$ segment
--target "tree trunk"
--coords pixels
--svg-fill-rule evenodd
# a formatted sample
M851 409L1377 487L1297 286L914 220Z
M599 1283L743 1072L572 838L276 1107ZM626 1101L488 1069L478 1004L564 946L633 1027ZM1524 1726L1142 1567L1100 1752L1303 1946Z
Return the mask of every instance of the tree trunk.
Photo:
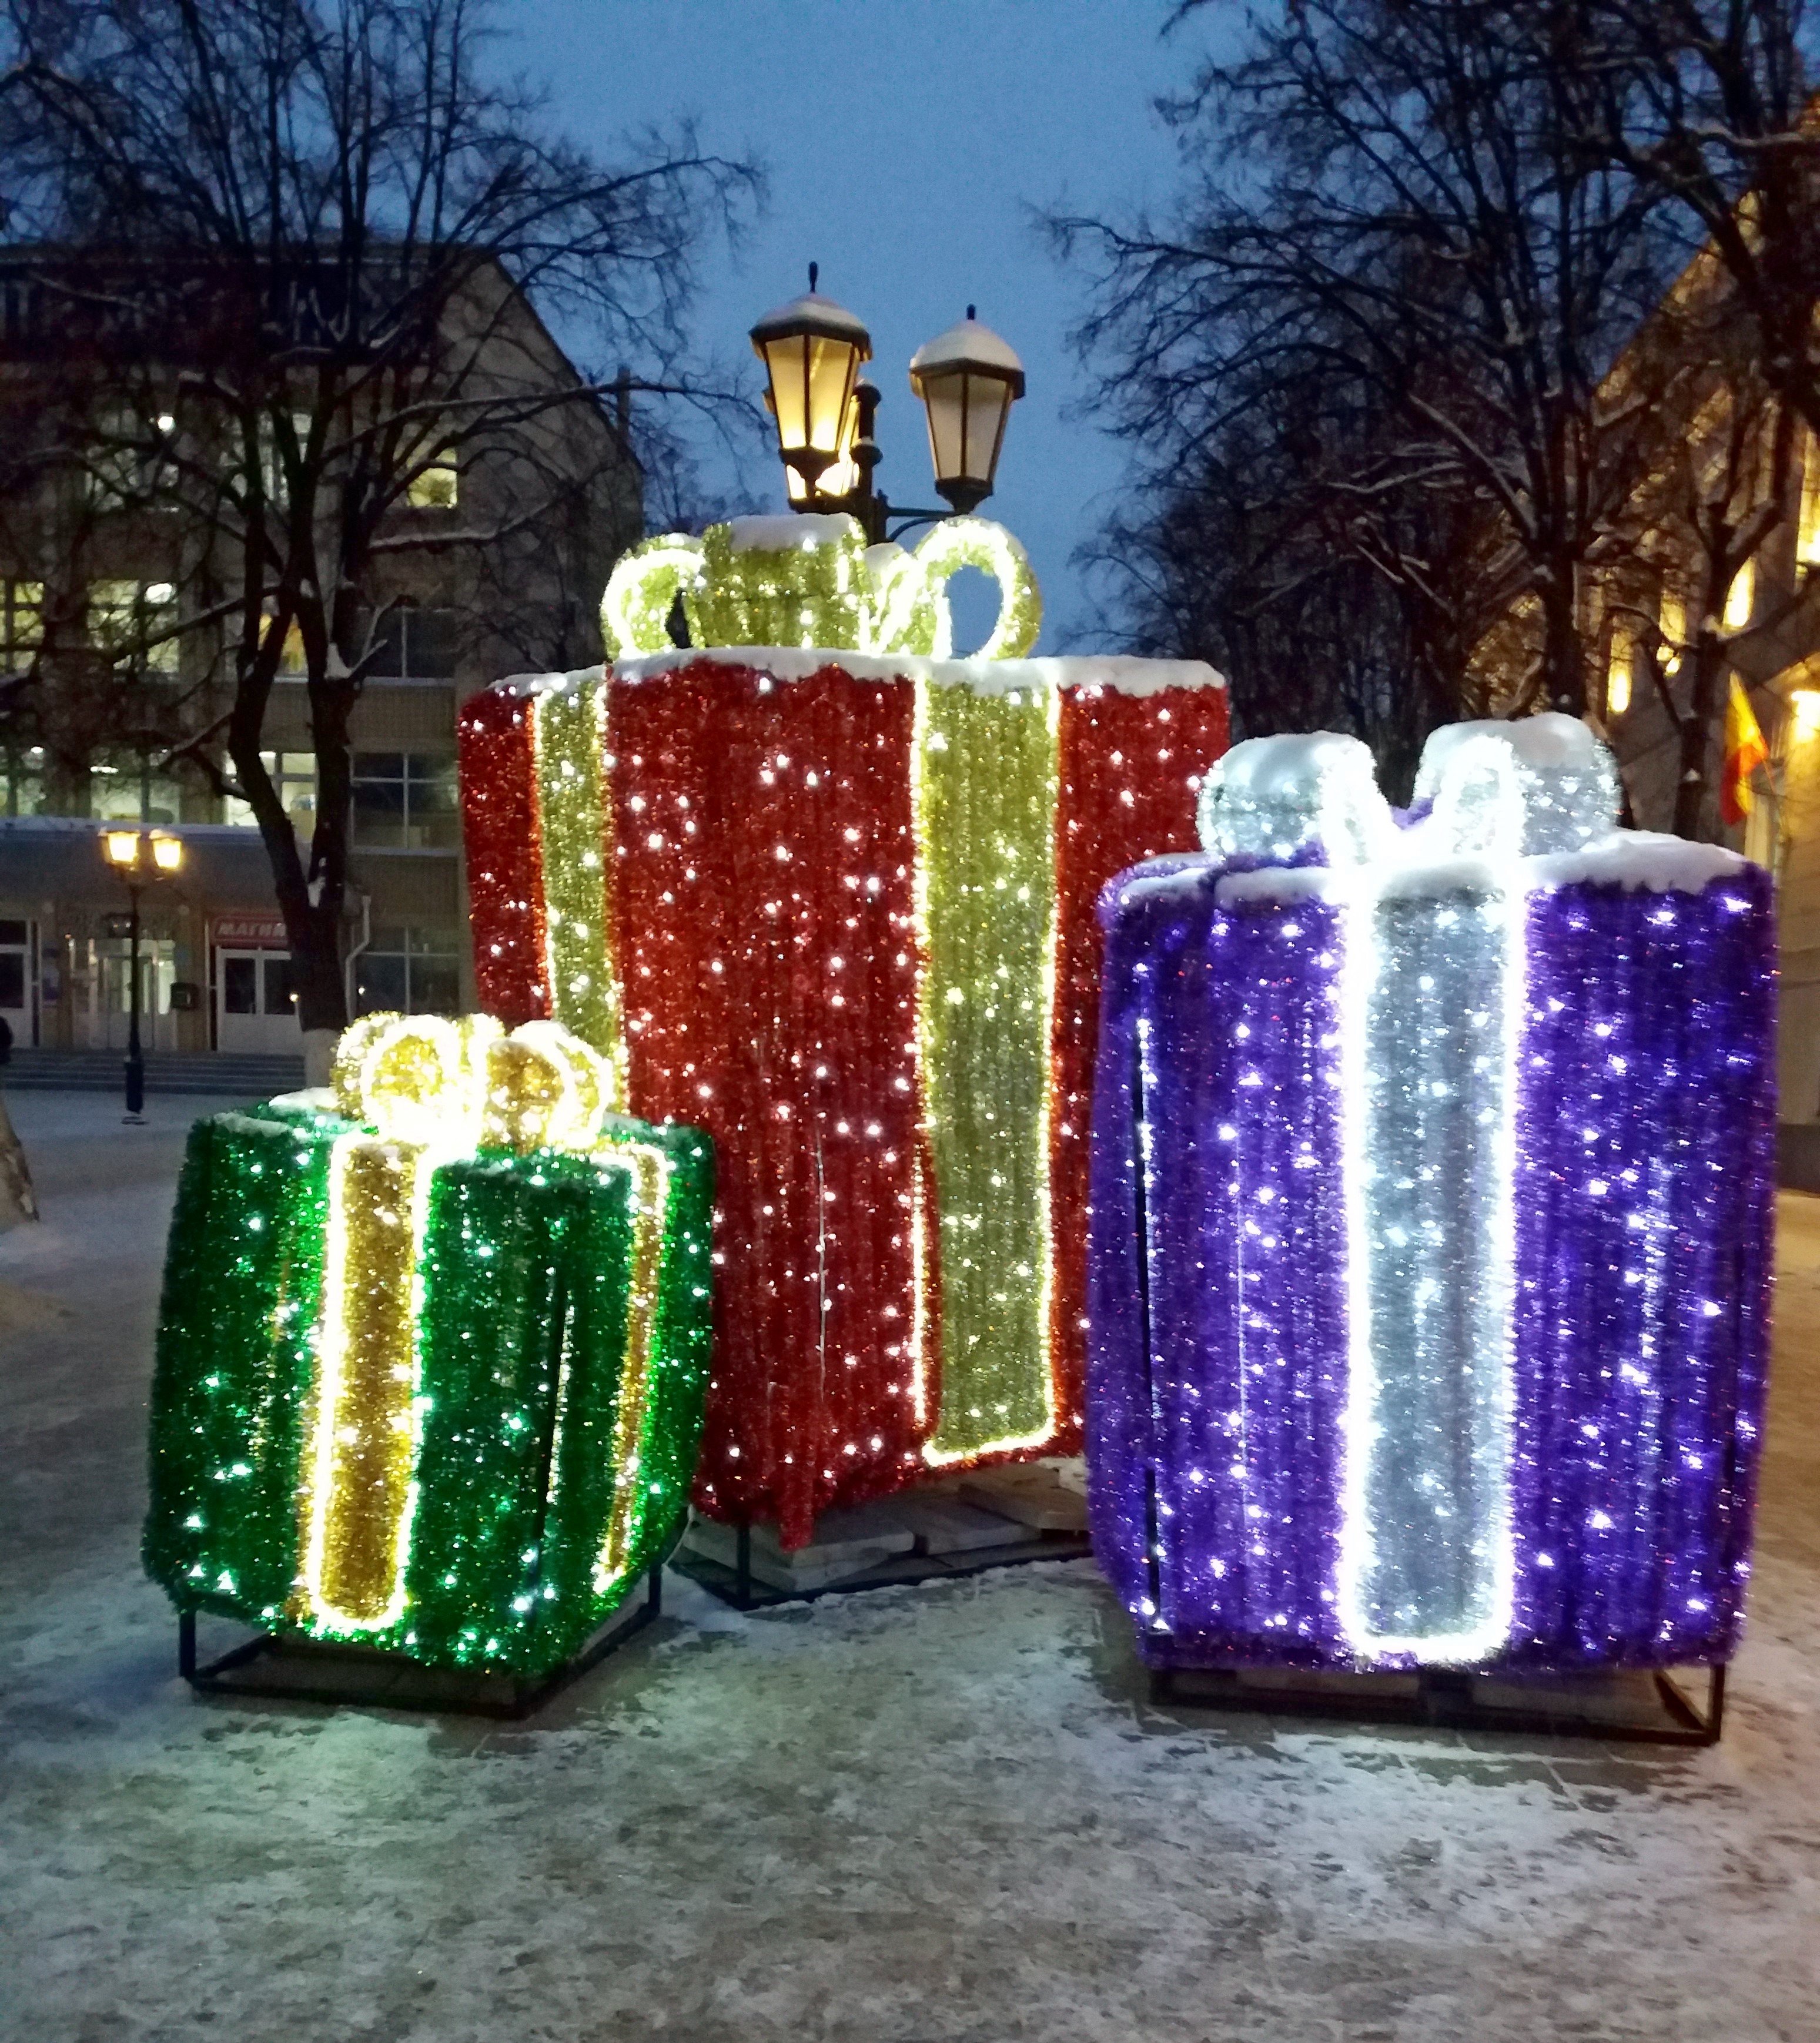
M10 1122L3 1094L0 1094L0 1232L22 1222L40 1218L29 1166L23 1148Z
M1578 613L1578 563L1572 559L1557 560L1541 581L1538 591L1543 609L1542 679L1548 709L1577 718L1584 715L1586 707L1584 659Z
M1678 749L1679 772L1673 820L1674 834L1694 841L1710 841L1717 834L1718 811L1711 795L1711 766L1715 731L1724 710L1729 668L1723 643L1703 617L1688 657L1694 662L1689 711L1681 724Z

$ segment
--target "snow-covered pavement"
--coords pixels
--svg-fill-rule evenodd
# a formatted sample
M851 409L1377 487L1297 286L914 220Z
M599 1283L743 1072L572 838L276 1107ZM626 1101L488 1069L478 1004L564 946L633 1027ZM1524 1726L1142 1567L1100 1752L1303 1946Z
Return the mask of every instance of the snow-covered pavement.
M1158 1711L1143 1702L1122 1617L1089 1562L1050 1566L739 1618L673 1575L662 1623L578 1684L530 1727L193 1697L176 1678L172 1614L138 1570L144 1404L163 1230L184 1126L210 1102L153 1101L149 1127L125 1129L111 1098L22 1093L10 1102L35 1171L45 1221L0 1240L0 2035L44 2043L611 2043L670 2036L692 2043L1814 2043L1820 2014L1820 1198L1784 1198L1779 1343L1752 1625L1722 1746L1699 1755L1538 1740L1330 1730Z

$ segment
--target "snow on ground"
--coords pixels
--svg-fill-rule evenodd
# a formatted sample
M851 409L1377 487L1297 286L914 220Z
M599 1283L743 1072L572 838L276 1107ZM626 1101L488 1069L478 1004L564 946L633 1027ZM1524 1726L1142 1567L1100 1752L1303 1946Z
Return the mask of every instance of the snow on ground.
M662 1623L571 1689L531 1727L192 1696L175 1677L173 1618L137 1569L144 1400L163 1230L184 1125L207 1102L155 1102L148 1128L124 1129L111 1099L28 1093L11 1102L36 1173L45 1222L0 1239L0 1282L59 1305L0 1322L0 2035L44 2043L1814 2043L1820 2017L1820 1200L1785 1199L1781 1332L1753 1621L1723 1746L1700 1755L1531 1739L1328 1730L1156 1710L1143 1700L1122 1619L1089 1563L1062 1564L741 1618L673 1576Z

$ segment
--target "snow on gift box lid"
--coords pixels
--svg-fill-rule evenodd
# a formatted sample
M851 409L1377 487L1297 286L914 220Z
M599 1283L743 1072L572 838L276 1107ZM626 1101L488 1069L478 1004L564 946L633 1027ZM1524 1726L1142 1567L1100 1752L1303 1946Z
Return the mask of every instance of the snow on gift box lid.
M1773 1126L1773 932L1768 876L1724 849L1615 830L1615 773L1599 741L1570 719L1439 732L1423 757L1412 821L1400 827L1356 742L1327 734L1238 746L1208 776L1200 810L1206 855L1135 870L1108 888L1108 961L1094 1158L1090 1440L1100 1537L1150 1655L1166 1665L1236 1656L1342 1664L1725 1658L1737 1635L1761 1389Z
M1119 659L954 660L802 649L673 650L578 676L520 679L471 700L463 711L463 791L482 995L508 1014L553 1013L609 1052L633 1110L702 1121L723 1156L718 1356L697 1502L718 1516L773 1518L800 1541L816 1512L885 1492L942 1463L1069 1451L1079 1432L1086 1129L1101 948L1092 904L1106 878L1138 857L1190 845L1200 778L1226 743L1224 684L1204 665Z

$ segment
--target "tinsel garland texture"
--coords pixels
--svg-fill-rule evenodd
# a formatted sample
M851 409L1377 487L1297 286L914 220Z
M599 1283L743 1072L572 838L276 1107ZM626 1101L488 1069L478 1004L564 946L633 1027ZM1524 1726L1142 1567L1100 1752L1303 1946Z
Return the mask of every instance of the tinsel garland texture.
M787 1543L803 1544L821 1511L890 1492L939 1467L1077 1450L1081 1413L1087 1128L1098 998L1096 891L1133 859L1189 842L1199 780L1227 744L1226 696L1210 671L1138 662L940 663L721 653L499 685L463 707L461 772L478 979L485 1003L509 1018L555 1016L624 1064L626 1106L650 1121L685 1115L712 1134L718 1161L716 1352L696 1504L714 1517L775 1522ZM599 907L578 906L573 876L599 856Z
M152 1396L146 1567L181 1608L212 1610L271 1630L364 1643L430 1663L533 1677L560 1664L612 1613L675 1533L693 1471L709 1353L711 1151L696 1129L607 1122L578 1150L531 1141L453 1147L399 1139L344 1112L326 1092L199 1120L190 1138L171 1231Z
M1773 907L1768 875L1724 851L1592 827L1551 836L1566 807L1497 857L1474 845L1369 891L1370 864L1334 872L1334 775L1327 774L1327 843L1283 825L1300 760L1250 783L1277 840L1141 865L1106 888L1107 983L1093 1128L1089 1467L1096 1546L1150 1665L1381 1668L1438 1664L1545 1670L1723 1662L1736 1650L1746 1586L1766 1359L1775 1146ZM1581 800L1605 769L1530 773Z

